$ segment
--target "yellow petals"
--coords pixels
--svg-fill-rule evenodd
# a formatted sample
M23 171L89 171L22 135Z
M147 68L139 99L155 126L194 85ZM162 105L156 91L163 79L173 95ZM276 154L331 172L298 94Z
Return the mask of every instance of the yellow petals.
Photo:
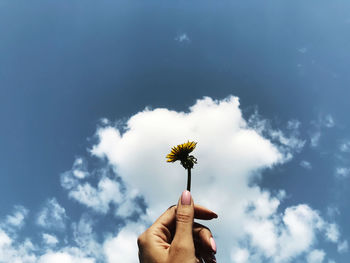
M177 145L176 147L172 147L171 152L166 156L167 160L167 162L174 162L178 160L181 161L182 165L187 169L192 168L194 163L196 163L196 158L192 157L194 156L189 156L189 152L190 154L195 148L197 144L197 142L193 142L188 141L188 142L181 144Z

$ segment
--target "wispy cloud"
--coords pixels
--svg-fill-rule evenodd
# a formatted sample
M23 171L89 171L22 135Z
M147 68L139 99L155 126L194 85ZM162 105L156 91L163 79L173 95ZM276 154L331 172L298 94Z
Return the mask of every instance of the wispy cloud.
M190 43L191 40L190 39L186 33L182 33L178 35L177 35L175 39L177 41L181 43Z
M54 246L59 243L59 241L55 235L52 235L47 233L43 233L42 236L43 241L46 245L50 246Z
M14 209L13 214L7 216L5 221L5 225L8 227L14 227L19 228L23 226L24 224L24 220L27 216L29 212L29 210L22 206L18 205L14 207Z
M326 253L322 250L316 249L312 251L307 255L307 263L320 263L324 262L325 254Z
M302 47L298 49L298 52L302 53L303 54L304 54L309 50L305 47Z
M50 229L61 230L65 229L67 217L65 209L57 202L56 198L52 198L48 200L47 200L44 206L37 216L37 224L42 227L46 229Z
M343 152L349 153L350 151L350 140L346 140L342 142L339 147L340 151Z
M300 162L300 166L306 169L312 169L312 167L311 163L305 160L304 160Z
M350 168L344 167L338 167L337 169L336 167L335 175L339 178L347 178L350 174Z
M310 136L310 145L313 147L317 147L319 144L320 139L321 135L321 133L322 132L318 131L314 133Z
M342 242L338 244L337 249L339 253L344 253L348 252L348 241L345 240L343 241Z
M313 124L314 128L312 132L310 134L310 146L313 147L317 147L319 144L323 129L325 128L327 129L332 128L335 126L335 122L333 117L331 114L328 114L324 115L319 115L318 120L310 122Z
M335 126L335 122L332 115L330 114L328 114L326 115L322 117L321 117L320 121L322 125L328 128L331 128Z

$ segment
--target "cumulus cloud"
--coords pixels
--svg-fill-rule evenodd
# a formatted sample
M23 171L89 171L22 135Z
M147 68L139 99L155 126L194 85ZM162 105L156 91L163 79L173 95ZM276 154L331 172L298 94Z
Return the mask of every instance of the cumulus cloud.
M98 169L91 173L87 170L84 170L85 177L76 177L76 170L81 171L80 165L83 164L85 168L87 165L87 161L80 162L81 158L78 158L74 163L72 169L61 174L61 186L68 191L68 196L75 201L88 207L94 211L101 214L106 214L113 209L115 216L121 217L125 219L134 215L142 213L142 210L140 204L137 200L139 198L138 191L134 190L126 191L122 183L114 172L110 170L108 166ZM93 184L87 179L97 179L97 183Z
M0 230L0 262L19 262L32 263L36 262L35 248L31 241L28 239L26 239L22 242L17 242L7 233L1 229Z
M340 254L347 250L347 241L342 239L337 225L333 222L327 222L318 211L305 204L295 204L291 206L281 206L287 194L283 189L262 189L259 184L265 170L272 169L289 161L304 147L305 141L299 137L300 122L292 119L283 127L276 129L269 121L264 119L256 112L247 120L243 118L237 97L231 96L222 100L216 100L206 97L199 100L185 112L178 112L163 108L146 109L130 117L122 128L109 121L102 121L96 132L96 142L89 150L90 158L97 158L102 166L89 171L87 158L78 157L74 162L72 169L61 174L61 184L71 199L88 208L78 221L71 224L71 237L60 241L51 231L66 229L68 218L65 209L53 198L48 200L37 217L37 224L50 233L42 233L42 243L46 244L42 250L29 240L18 242L6 232L0 229L0 262L16 262L18 255L28 259L26 262L52 263L59 262L79 262L83 263L102 262L113 262L138 263L136 237L170 205L176 203L186 184L186 173L180 165L166 163L165 158L171 147L189 140L198 141L194 154L199 161L193 170L192 193L195 202L206 206L219 214L219 219L208 223L214 234L219 250L217 257L220 262L252 263L267 262L284 263L300 261L313 263L321 262L328 257L319 245L319 239L335 244ZM121 225L112 232L98 236L90 211L95 215L110 215L122 220Z
M273 129L271 124L269 120L263 119L256 110L248 120L248 126L254 129L260 135L264 138L269 139L279 151L283 156L282 162L289 161L293 156L293 154L298 153L302 150L305 144L305 140L300 139L300 128L301 124L300 121L294 119L287 122L286 128L283 132L281 129Z
M299 121L289 121L285 130L272 128L269 122L255 114L247 122L242 116L237 97L231 97L216 101L207 97L197 101L187 112L178 112L165 109L147 109L132 116L126 123L123 132L114 126L100 127L96 134L98 143L91 148L91 154L106 161L114 168L129 191L135 191L144 197L147 205L147 215L152 221L171 204L175 203L185 186L184 170L178 165L165 164L165 157L171 146L190 140L199 141L195 154L199 161L193 172L193 194L195 202L205 205L222 215L219 223L209 223L217 237L221 252L218 256L223 262L230 258L234 262L258 262L264 259L270 259L276 262L289 262L300 255L300 257L313 250L319 233L325 234L327 224L317 212L307 205L301 204L279 211L284 194L273 195L270 191L264 191L254 182L261 177L263 169L270 169L287 161L303 148L305 141L299 138L298 130L300 125Z
M310 263L322 263L324 259L325 255L325 252L321 250L314 250L310 252L307 257L307 262Z
M105 213L109 210L109 206L112 202L117 204L121 201L120 186L118 183L108 178L101 179L96 187L91 186L88 182L81 185L77 185L77 187L69 192L69 196L79 202L93 209L98 212Z
M333 242L337 242L339 238L340 235L338 227L336 224L329 224L326 230L326 235L329 240Z
M46 245L50 246L54 246L59 243L59 242L56 236L54 235L49 234L47 233L43 233L42 236L43 241Z
M56 198L52 198L48 200L47 200L44 206L37 216L37 224L42 227L47 229L51 229L62 230L65 228L66 222L67 217L65 209L57 202Z
M6 227L12 227L21 228L24 224L24 220L27 216L29 212L29 210L22 206L18 205L14 207L14 210L12 214L7 216L5 222Z
M103 245L103 250L106 257L106 260L108 263L117 262L121 259L125 262L135 263L139 262L138 255L138 249L136 241L138 236L145 230L144 226L140 225L130 224L125 227L119 232L117 236L113 237L108 237L105 241Z
M60 262L69 263L93 263L96 261L92 258L87 258L83 256L82 256L80 251L78 251L74 253L69 253L64 251L60 251L58 252L49 252L43 255L38 259L38 263L62 263Z
M94 222L87 214L83 214L78 222L72 224L73 235L73 239L75 243L79 248L86 253L83 255L96 259L100 261L104 259L102 248L102 246L97 240L97 235L95 230L94 232Z

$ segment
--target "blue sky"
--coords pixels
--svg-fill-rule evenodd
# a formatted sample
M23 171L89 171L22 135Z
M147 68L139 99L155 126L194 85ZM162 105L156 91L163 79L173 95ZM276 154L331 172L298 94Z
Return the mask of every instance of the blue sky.
M194 179L194 199L222 212L223 217L210 225L218 242L218 259L222 262L349 262L349 222L350 134L349 108L350 28L350 4L346 1L235 1L107 1L18 1L0 0L0 115L2 122L0 133L0 252L0 262L14 262L16 256L23 262L112 262L120 257L135 263L134 237L160 212L176 201L186 183L175 174L184 172L179 168L163 163L163 154L174 144L198 138L199 172L203 181ZM209 172L211 162L221 154L208 158L216 151L223 153L222 166L216 168L216 184ZM304 244L293 233L293 225L288 218L306 228ZM220 190L229 203L222 202L221 206L206 198ZM253 229L266 229L261 235L271 239L265 247ZM169 186L160 176L168 172L173 184ZM298 240L304 246L290 248ZM242 231L229 226L236 222Z

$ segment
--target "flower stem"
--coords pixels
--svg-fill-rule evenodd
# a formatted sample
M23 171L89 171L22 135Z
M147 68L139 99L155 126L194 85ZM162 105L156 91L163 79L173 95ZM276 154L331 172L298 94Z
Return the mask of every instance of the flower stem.
M187 190L190 191L191 189L191 168L188 168L187 171L188 171L187 186Z

